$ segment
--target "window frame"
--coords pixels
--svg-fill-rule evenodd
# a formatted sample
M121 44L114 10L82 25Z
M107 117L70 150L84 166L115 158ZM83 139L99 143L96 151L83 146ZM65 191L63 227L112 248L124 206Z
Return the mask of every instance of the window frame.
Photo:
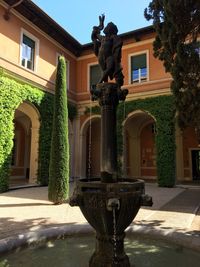
M38 59L39 55L39 39L35 37L35 36L26 30L22 28L21 30L20 43L20 61L19 63L21 67L29 71L33 72L37 72ZM24 35L31 39L31 40L35 42L34 56L33 61L33 69L30 69L26 67L28 66L23 66L22 63L22 58L23 44L22 46L23 42L23 37Z
M129 62L128 66L129 70L128 72L129 80L129 84L133 85L136 84L141 84L149 81L149 50L143 50L133 53L129 54ZM146 54L146 64L147 72L146 79L143 81L140 79L139 78L137 82L132 82L131 67L131 59L132 57L142 55L142 54Z

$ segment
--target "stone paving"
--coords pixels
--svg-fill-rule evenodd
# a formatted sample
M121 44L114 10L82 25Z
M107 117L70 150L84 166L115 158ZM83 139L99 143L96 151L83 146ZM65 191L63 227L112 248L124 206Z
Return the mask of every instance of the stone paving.
M37 238L43 234L50 236L57 234L70 234L86 232L91 232L92 230L83 216L78 207L70 207L68 203L60 205L54 205L48 201L47 194L48 196L47 187L34 187L9 191L0 195L0 253L4 250L7 245L17 241L19 243L25 238ZM172 239L178 243L185 243L185 245L196 249L200 251L200 188L196 187L184 188L185 187L165 188L160 188L153 184L146 184L146 193L152 196L154 203L152 207L142 207L135 219L127 231L136 233L151 234L168 239ZM71 192L73 186L71 183Z

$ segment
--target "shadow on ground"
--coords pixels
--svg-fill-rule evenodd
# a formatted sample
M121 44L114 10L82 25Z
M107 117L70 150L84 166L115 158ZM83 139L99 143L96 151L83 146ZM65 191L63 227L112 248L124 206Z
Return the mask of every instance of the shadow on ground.
M5 218L1 218L0 223L0 239L3 239L8 237L12 237L23 234L29 232L39 231L42 230L50 228L58 228L69 225L79 225L75 222L65 223L53 223L49 222L49 220L45 218L29 219L28 219L21 221L16 221L15 218L11 217L7 217ZM6 228L5 230L5 226L6 224ZM22 226L23 224L23 228Z

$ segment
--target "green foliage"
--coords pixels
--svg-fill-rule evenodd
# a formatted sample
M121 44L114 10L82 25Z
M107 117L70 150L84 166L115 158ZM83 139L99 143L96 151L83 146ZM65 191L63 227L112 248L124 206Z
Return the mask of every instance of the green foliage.
M197 41L198 36L200 33L200 1L194 0L179 0L175 1L171 0L154 0L150 2L149 6L145 11L145 17L149 20L153 20L153 25L156 31L156 36L154 44L154 55L163 61L166 71L171 73L173 80L171 87L173 93L175 97L175 103L178 114L178 118L179 126L182 128L186 127L190 125L195 127L200 128L200 111L199 107L200 93L199 87L200 81L200 62L198 52L200 45Z
M7 260L8 259L4 259L6 260L0 261L0 267L9 267L10 266Z
M94 114L99 114L97 115L101 114L101 111L100 106L94 106L91 108L91 112ZM90 114L90 108L88 107L86 107L85 112L85 114Z
M45 186L48 185L49 175L49 166L50 156L51 140L51 136L53 117L53 102L54 98L53 95L47 94L45 94L38 108L40 112L41 118L40 123L40 128L39 149L39 154L38 183Z
M68 195L69 169L69 154L68 131L68 111L66 103L67 103L66 84L66 65L64 57L59 57L56 80L55 93L54 104L53 125L52 129L51 150L50 156L49 175L49 181L48 194L49 200L57 204L61 203L66 199Z
M14 122L13 124L15 110L17 109L19 105L25 101L29 102L36 106L40 114L40 136L39 141L38 170L38 182L42 185L47 185L49 176L48 172L49 168L50 146L52 124L53 110L53 102L54 96L37 88L28 85L7 77L3 70L1 68L0 73L0 192L4 192L8 190L9 186L10 167L11 161L11 157L13 145L14 129ZM68 103L69 111L73 110L73 113L69 114L72 120L76 114L75 107Z
M175 142L175 126L174 122L175 110L174 100L172 96L159 96L159 97L140 99L128 102L125 103L126 107L126 113L124 116L124 105L125 104L121 103L118 108L118 115L117 113L118 123L117 131L118 139L118 154L122 155L123 150L122 123L125 117L130 113L136 110L141 110L151 115L155 119L156 127L156 134L155 138L157 155L156 161L157 165L157 170L158 182L159 186L170 187L174 186L176 173L176 168L175 149L176 151Z
M200 125L200 110L199 106L200 100L200 59L195 50L194 44L188 44L187 46L179 44L176 57L174 66L172 70L173 77L173 81L171 87L175 97L177 110L179 111L179 115L178 119L179 125L182 128L187 127L185 126L191 125L195 127Z
M47 99L51 95L40 90L32 87L26 84L23 84L3 76L0 79L0 192L4 192L4 191L8 190L9 184L10 167L12 150L13 146L14 128L14 122L13 124L14 117L14 113L17 108L22 102L27 101L31 103L40 108L41 103L45 95Z

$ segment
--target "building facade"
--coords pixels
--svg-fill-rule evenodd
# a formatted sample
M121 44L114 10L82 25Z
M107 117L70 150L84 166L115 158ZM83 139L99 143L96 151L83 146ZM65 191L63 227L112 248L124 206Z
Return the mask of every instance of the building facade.
M1 118L0 165L2 175L0 177L0 187L6 188L6 176L9 172L10 184L34 183L39 182L43 184L48 183L48 166L51 131L52 109L52 101L54 93L56 67L59 55L65 55L67 67L67 87L69 111L70 171L70 177L75 179L88 176L96 177L100 176L100 142L101 119L97 102L91 101L89 89L91 85L97 82L100 70L91 44L82 45L70 35L37 6L29 0L18 1L14 0L5 0L0 2L0 66L1 70L0 75ZM129 93L125 102L120 104L118 110L118 148L122 174L131 178L139 177L146 180L160 181L160 185L171 186L176 182L200 180L200 151L196 138L195 130L191 127L181 131L176 124L173 100L170 90L171 77L165 70L161 62L153 56L153 44L155 33L151 26L120 35L123 41L122 56L123 73L125 77L123 87L128 89Z

